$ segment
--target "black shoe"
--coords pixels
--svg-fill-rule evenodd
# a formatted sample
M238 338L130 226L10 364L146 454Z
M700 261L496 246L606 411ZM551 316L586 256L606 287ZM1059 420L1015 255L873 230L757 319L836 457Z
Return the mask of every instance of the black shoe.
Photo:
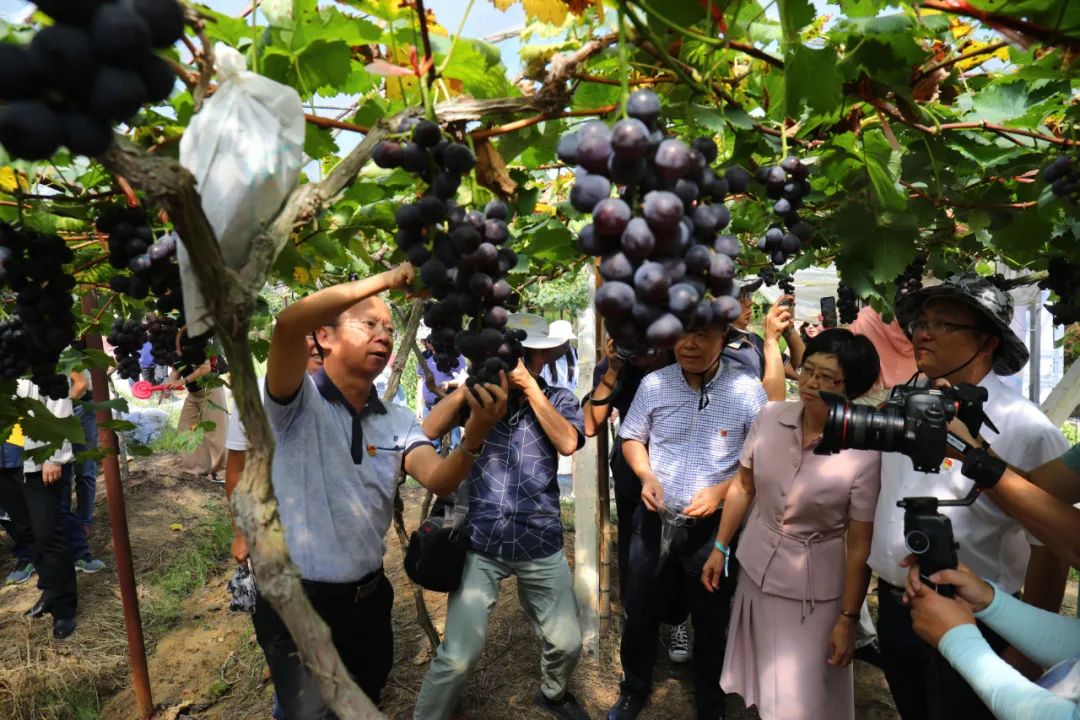
M53 637L58 640L66 638L72 634L76 628L76 622L74 618L54 618L53 623Z
M648 697L625 692L621 692L616 702L609 711L607 717L608 720L634 720L646 705L648 701Z
M45 601L44 595L42 595L32 608L31 608L24 613L24 616L34 619L40 618L42 616L49 610Z
M854 658L875 666L882 670L882 658L878 641L874 640L867 644L857 648L854 653Z
M534 699L534 704L541 708L546 710L556 717L566 720L589 720L589 715L570 692L565 692L560 700L556 701L546 697L542 691L538 691Z

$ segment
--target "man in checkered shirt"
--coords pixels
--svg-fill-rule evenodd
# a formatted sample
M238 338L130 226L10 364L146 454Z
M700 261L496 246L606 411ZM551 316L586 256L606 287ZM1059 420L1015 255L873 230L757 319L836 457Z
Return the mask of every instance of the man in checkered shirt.
M674 349L677 362L645 377L620 430L625 458L642 482L642 502L634 514L628 567L619 569L627 574L624 606L626 618L620 650L624 674L619 699L609 712L608 720L633 720L646 703L651 690L659 627L672 596L678 593L689 607L695 633L692 662L697 720L717 720L724 717L724 694L719 686L731 599L735 586L735 571L716 594L707 592L700 582L701 569L712 548L723 502L730 480L736 473L744 440L760 408L766 403L766 393L757 379L721 361L728 329L714 326L684 335ZM662 542L664 523L670 543Z

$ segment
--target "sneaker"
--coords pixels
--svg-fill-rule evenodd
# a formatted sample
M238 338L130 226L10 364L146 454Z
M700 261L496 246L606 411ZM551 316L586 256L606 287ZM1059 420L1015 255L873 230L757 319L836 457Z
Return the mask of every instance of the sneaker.
M565 720L589 720L589 715L570 692L565 692L560 700L555 701L548 698L539 690L534 698L534 705L546 710L555 717Z
M208 478L212 483L219 484L225 484L225 480L215 472L209 474Z
M25 565L14 568L6 577L5 584L21 584L26 582L36 572L33 563L26 563Z
M670 660L675 663L680 664L688 662L692 659L692 654L690 642L688 621L670 628L670 639L668 649L668 655Z
M93 558L81 559L75 562L75 569L80 572L91 574L97 573L105 568L105 564L101 560Z
M641 712L648 702L648 697L622 691L616 702L610 709L607 716L607 720L634 720Z

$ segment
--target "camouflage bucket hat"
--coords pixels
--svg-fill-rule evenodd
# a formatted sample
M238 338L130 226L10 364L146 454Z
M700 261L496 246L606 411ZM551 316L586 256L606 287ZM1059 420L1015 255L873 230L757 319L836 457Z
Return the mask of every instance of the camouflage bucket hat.
M1010 327L1014 309L1011 295L995 286L991 280L973 273L965 273L960 275L955 275L939 285L928 287L902 297L895 304L896 319L907 334L908 324L916 319L923 305L930 299L945 298L962 301L983 315L997 330L1001 341L994 354L993 371L999 375L1006 376L1019 372L1029 360L1029 353L1026 346Z

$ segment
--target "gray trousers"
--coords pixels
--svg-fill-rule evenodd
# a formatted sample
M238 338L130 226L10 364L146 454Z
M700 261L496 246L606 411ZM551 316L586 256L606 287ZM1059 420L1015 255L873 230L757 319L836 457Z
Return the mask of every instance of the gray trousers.
M570 571L563 551L539 560L512 561L486 556L470 551L467 556L461 586L449 597L444 636L421 687L414 713L415 720L446 720L454 709L467 679L481 656L487 635L489 617L497 601L501 581L514 574L518 579L519 597L526 615L538 625L543 641L541 660L541 691L550 699L559 700L565 692L581 651L581 633Z

